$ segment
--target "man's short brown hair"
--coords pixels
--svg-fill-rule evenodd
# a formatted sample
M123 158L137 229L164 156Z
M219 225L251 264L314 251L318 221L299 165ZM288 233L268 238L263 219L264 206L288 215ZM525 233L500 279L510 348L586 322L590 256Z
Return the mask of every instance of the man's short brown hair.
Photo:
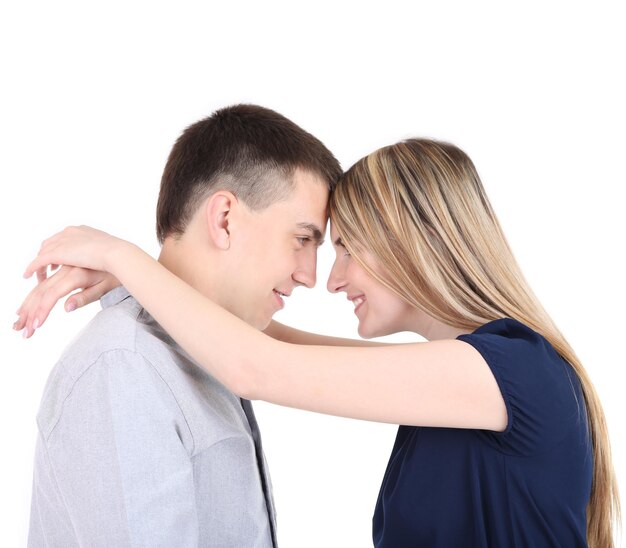
M299 168L314 173L326 181L331 192L342 171L338 162L330 151L316 138L285 117L269 109L254 105L241 104L217 110L211 116L188 127L177 140L171 151L163 173L157 208L157 236L161 244L167 236L176 236L182 234L191 218L203 201L214 192L221 189L229 190L252 209L262 209L287 196L293 187L293 172Z

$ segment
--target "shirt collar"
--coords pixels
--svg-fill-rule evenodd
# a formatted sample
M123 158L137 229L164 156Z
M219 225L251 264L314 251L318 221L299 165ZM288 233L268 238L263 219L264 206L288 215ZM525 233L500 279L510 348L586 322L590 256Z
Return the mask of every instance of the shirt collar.
M124 286L118 286L108 292L100 298L100 303L103 309L105 309L111 306L118 304L131 296Z

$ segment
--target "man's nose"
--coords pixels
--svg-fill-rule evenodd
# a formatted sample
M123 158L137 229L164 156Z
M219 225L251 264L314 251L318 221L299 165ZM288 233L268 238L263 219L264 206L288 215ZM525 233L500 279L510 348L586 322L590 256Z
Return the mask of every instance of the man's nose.
M296 282L309 288L314 288L316 281L317 253L308 257L300 262L293 274L292 277Z

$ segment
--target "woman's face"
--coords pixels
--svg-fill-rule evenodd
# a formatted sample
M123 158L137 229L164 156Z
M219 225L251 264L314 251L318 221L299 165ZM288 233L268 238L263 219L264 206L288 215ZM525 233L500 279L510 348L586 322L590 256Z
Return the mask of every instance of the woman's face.
M421 312L417 309L411 306L372 277L348 253L337 231L331 222L330 235L337 255L328 280L327 287L330 292L345 292L348 300L352 301L355 307L354 311L359 321L358 332L361 337L366 338L378 337L402 331L414 331L415 323ZM376 272L385 275L384 269L372 255L366 251L362 255L363 260Z

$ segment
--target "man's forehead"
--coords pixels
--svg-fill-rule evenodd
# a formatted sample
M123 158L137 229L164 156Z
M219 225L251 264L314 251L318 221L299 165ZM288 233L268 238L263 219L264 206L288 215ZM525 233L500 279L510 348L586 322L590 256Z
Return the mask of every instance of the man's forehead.
M290 197L284 206L289 212L298 229L308 231L314 239L323 239L328 219L328 204L329 190L323 180L313 174L304 172L299 172L300 178L296 180L296 185Z
M307 189L296 194L294 193L288 198L296 208L311 208L328 210L329 197L329 193L326 188L319 185L319 187L311 189Z

